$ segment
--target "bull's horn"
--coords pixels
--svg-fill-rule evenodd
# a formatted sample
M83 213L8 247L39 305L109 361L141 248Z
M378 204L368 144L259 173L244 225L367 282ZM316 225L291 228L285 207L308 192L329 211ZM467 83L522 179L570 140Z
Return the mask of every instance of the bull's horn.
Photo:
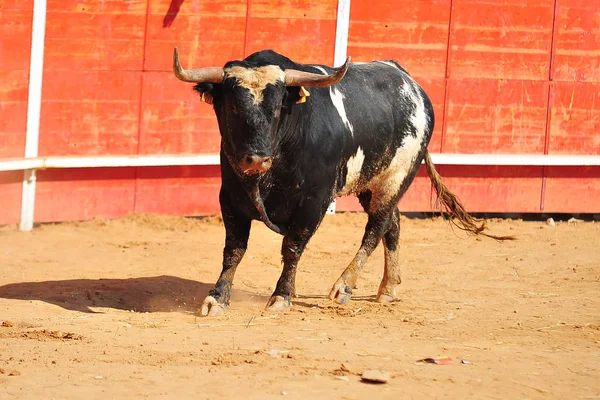
M188 70L183 69L179 61L178 50L175 46L173 58L173 70L176 77L181 80L187 82L192 82L201 83L205 82L216 83L221 83L223 80L223 67L210 67Z
M344 76L350 63L351 57L348 57L346 61L342 66L337 68L334 73L327 75L312 73L296 70L285 70L286 80L286 86L298 86L321 87L331 86L339 82Z

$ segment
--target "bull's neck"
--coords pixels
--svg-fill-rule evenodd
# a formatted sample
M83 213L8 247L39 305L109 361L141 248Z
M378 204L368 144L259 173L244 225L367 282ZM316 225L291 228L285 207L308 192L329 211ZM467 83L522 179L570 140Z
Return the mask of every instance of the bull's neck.
M270 173L264 174L247 175L242 172L235 160L226 150L222 144L222 152L233 170L249 198L260 215L260 220L269 228L278 234L285 235L287 234L287 228L273 223L268 217L264 203L263 195L261 193L260 187L264 179L271 179Z

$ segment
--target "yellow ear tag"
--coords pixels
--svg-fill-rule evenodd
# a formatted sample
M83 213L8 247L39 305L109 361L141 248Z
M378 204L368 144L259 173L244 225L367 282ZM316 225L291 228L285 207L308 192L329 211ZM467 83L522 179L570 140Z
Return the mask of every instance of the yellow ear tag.
M300 99L295 103L297 104L301 104L306 102L307 100L306 98L310 96L310 93L302 86L300 86L299 91Z
M208 104L212 104L212 97L210 93L203 92L201 95L201 100L206 103Z

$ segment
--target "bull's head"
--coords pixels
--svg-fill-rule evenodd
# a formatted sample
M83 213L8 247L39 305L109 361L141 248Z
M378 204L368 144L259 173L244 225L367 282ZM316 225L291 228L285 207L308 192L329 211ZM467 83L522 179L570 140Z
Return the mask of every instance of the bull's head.
M223 141L224 151L232 166L239 171L248 175L263 173L271 167L277 138L276 133L283 105L289 98L291 93L298 98L298 91L307 95L302 87L327 87L335 84L342 79L348 67L349 59L331 75L324 75L289 69L283 70L278 65L268 65L257 67L250 67L242 62L232 62L223 67L212 67L189 70L185 70L180 65L177 48L175 47L173 65L175 76L182 81L197 83L195 89L200 92L204 101L213 103Z

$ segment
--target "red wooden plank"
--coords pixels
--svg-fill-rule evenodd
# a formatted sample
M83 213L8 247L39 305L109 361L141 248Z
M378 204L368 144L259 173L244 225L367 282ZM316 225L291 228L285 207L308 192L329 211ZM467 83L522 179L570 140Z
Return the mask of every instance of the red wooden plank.
M549 86L548 82L527 81L448 79L448 98L446 121L446 130L443 146L444 152L459 153L532 153L543 154L547 114L547 103Z
M28 81L28 70L4 71L0 70L0 104L0 158L17 157L22 157L24 153L27 111Z
M135 154L137 150L137 141L139 125L139 99L141 87L141 72L97 71L93 72L55 71L46 71L44 75L39 148L40 155L58 155Z
M600 35L600 2L596 0L558 0L556 27L553 80L600 82L600 53L599 49Z
M162 167L140 168L138 172L135 212L149 212L165 214L188 215L208 215L220 213L218 195L221 183L219 166L185 166L183 167Z
M458 0L454 0L450 43L449 76L456 78L492 78L546 80L549 75L554 7L554 0Z
M550 126L549 145L549 154L583 154L600 155L600 83L580 82L576 83L564 82L554 82L552 86Z
M113 218L119 217L131 212L133 208L135 187L135 168L97 168L93 169L39 170L37 176L37 183L36 204L34 218L35 222L48 222L92 219L96 217Z
M247 0L236 0L232 1L218 0L184 1L168 27L163 28L163 21L169 10L171 0L150 0L150 10L146 47L146 57L144 65L144 70L161 71L172 71L172 56L175 45L179 48L181 62L184 68L194 68L208 66L222 66L228 61L243 58L246 22Z
M527 212L540 212L540 206L542 179L542 167L510 166L438 166L437 168L447 188L458 196L469 212L504 212L508 213ZM435 190L432 196L436 198Z
M546 186L544 204L544 212L579 213L600 213L600 167L547 167L546 172Z
M0 154L0 158L11 157L22 157L24 153L26 122L31 33L33 0L4 0L0 5Z
M145 72L143 78L142 115L142 124L140 130L140 154L183 153L218 153L220 148L220 135L213 107L202 102L197 93L192 90L193 85L177 80L171 72Z
M49 3L47 12L44 67L46 71L59 70L65 71L74 70L139 70L143 64L144 37L146 18L146 0L104 0L100 2L93 0L63 0Z
M33 0L4 0L0 5L0 71L29 70L30 49L31 41L31 29L33 5Z
M337 1L331 0L252 0L250 4L248 27L246 41L246 56L256 51L267 49L272 49L300 63L316 63L332 65L334 52L337 5Z
M340 197L336 199L336 212L357 211L364 211L358 200L355 196L343 196L345 197Z
M425 166L421 166L417 175L409 188L400 201L398 206L401 212L414 211L418 211L420 212L433 210L433 205L431 195L431 182L427 174Z
M348 54L352 56L354 61L365 61L395 59L415 77L439 78L445 78L450 8L450 0L420 0L400 3L393 0L378 1L376 5L371 1L365 0L353 0L351 4L350 25L348 43Z
M21 198L23 174L23 171L8 171L4 172L0 172L0 225L18 223L20 219Z

